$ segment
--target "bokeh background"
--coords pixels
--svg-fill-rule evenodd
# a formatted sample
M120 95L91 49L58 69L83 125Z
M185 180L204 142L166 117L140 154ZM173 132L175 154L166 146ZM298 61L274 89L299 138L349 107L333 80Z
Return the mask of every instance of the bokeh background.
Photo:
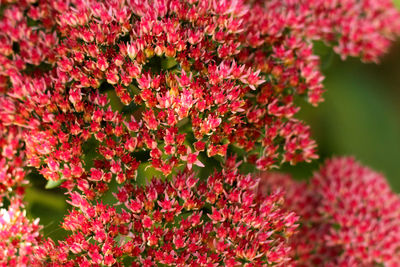
M285 166L285 170L290 172L298 179L309 177L322 161L329 157L336 156L353 156L364 164L384 174L395 192L400 192L400 40L394 44L389 53L384 56L379 64L365 64L354 58L349 58L343 61L327 47L318 46L318 52L322 59L322 66L323 72L326 77L324 83L326 91L324 95L325 101L316 108L304 103L298 116L311 126L313 136L317 142L320 159L312 164L301 164L295 167Z
M400 40L392 46L389 53L383 57L379 65L362 63L357 59L348 58L345 62L332 52L331 48L318 44L316 49L322 60L322 69L326 78L324 82L326 91L324 95L326 101L317 107L313 107L306 103L300 103L302 108L298 116L311 126L312 132L318 146L319 159L310 164L299 164L295 166L284 166L281 170L292 174L295 178L304 179L311 176L313 171L327 158L340 155L352 155L364 164L384 174L395 192L400 192ZM66 197L63 190L59 188L45 188L46 182L37 172L32 171L29 178L32 183L27 190L26 198L28 215L33 218L39 217L44 229L44 237L51 237L56 240L65 237L67 233L60 228L60 223L67 210ZM400 7L400 0L397 1Z

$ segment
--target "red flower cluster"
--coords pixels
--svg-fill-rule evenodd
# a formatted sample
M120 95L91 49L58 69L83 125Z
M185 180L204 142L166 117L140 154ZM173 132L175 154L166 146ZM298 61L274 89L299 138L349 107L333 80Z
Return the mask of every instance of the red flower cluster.
M257 198L255 190L258 183L252 177L240 175L233 171L227 171L216 173L203 182L190 172L180 173L169 182L155 179L144 188L127 183L115 192L116 204L112 206L90 201L83 195L77 192L70 192L70 204L75 207L64 219L63 228L73 232L67 239L56 245L53 241L49 240L35 252L42 259L47 259L56 266L92 266L103 265L110 266L124 259L125 263L130 261L133 266L153 266L158 263L173 266L235 266L243 264L245 266L284 266L290 258L288 256L290 250L287 241L296 228L297 216L292 212L283 212L280 208L283 194L275 193L261 199Z
M225 155L230 143L248 152L247 160L256 164L262 170L286 161L294 163L315 158L315 143L309 139L309 128L292 118L298 109L293 103L293 96L307 94L311 103L315 104L321 101L322 77L318 70L318 57L313 55L310 40L321 39L334 42L333 36L340 35L338 50L345 43L347 48L340 54L363 55L365 59L374 59L385 50L390 38L397 32L398 14L386 4L348 4L352 9L339 3L275 1L266 1L263 5L244 3L240 1L112 1L105 3L94 1L81 2L41 1L38 5L27 2L6 5L1 25L4 42L2 53L2 75L5 106L0 111L6 122L27 127L25 138L30 165L39 168L45 177L52 180L80 177L84 171L82 146L92 135L98 142L99 159L122 170L118 182L134 177L138 164L134 159L133 152L148 150L153 167L167 174L181 164L204 166L198 159L200 151L206 151L208 156ZM126 108L112 111L104 91L112 88ZM352 24L372 32L351 34L339 25L346 23L347 17L358 18ZM366 40L371 37L379 49ZM360 18L363 13L368 15L365 20ZM58 17L55 25L51 17Z
M396 36L400 34L400 16L398 11L391 0L301 0L297 1L289 0L269 0L265 1L255 1L262 2L263 9L256 18L261 29L267 34L289 30L303 39L316 40L321 40L329 44L334 46L334 51L344 59L349 56L357 57L361 57L363 61L378 61L380 56L387 50L391 42ZM257 34L256 30L253 34Z
M367 61L376 61L387 49L391 40L400 33L400 15L388 0L270 0L266 1L236 0L0 0L0 206L6 205L2 198L12 199L13 203L4 215L0 225L9 234L20 232L19 239L3 239L11 242L6 264L20 264L35 265L44 260L57 264L104 265L120 264L125 257L144 267L152 263L184 265L289 264L287 238L294 231L296 215L279 210L281 195L276 193L262 199L254 197L255 181L228 168L200 182L190 170L202 168L213 158L219 158L225 165L236 166L229 153L239 152L237 157L254 165L261 171L287 163L316 159L316 144L310 137L310 128L294 117L300 108L294 102L303 97L313 106L322 101L323 89L318 57L313 52L313 41L320 40L330 45L343 57L358 56ZM37 222L31 224L23 215L21 201L27 166L36 168L49 181L63 181L71 196L70 204L75 207L65 219L63 227L74 234L57 244L49 239L36 248L38 259L30 261L24 256L38 243ZM338 262L355 263L388 260L388 254L396 250L383 240L382 252L373 237L346 233L349 224L336 213L335 205L347 205L332 197L337 193L333 188L323 211L308 211L318 218L310 238L330 230L328 245L317 243L321 261L328 253L337 255ZM356 234L369 230L391 239L392 219L383 227L382 221L392 213L374 206L372 210L353 211L363 219ZM133 185L142 160L150 162L150 167L173 179L162 182L155 180L144 189ZM115 206L101 204L100 199L114 178L120 185ZM311 218L304 209L327 194L314 187L321 195L310 193L310 202L298 207L305 219ZM307 254L309 244L308 239L295 250L300 255ZM389 203L389 193L369 201ZM377 178L370 182L360 182L370 193ZM95 151L95 158L88 156L90 148ZM357 198L351 205L363 205ZM357 248L351 238L359 238Z
M22 198L24 194L24 190L23 186L29 182L25 178L24 162L25 158L25 154L22 148L23 144L21 140L21 132L19 128L14 126L5 126L0 121L0 193L0 207L2 205L4 198L10 199L13 198Z
M0 209L0 266L30 266L42 264L42 263L33 257L34 250L37 248L41 238L39 234L40 227L39 224L39 218L32 222L26 217L25 212L21 208L21 204L19 200L13 199L8 209Z
M138 165L133 153L144 150L149 151L152 167L168 175L181 164L204 166L198 158L201 151L207 152L205 156L226 155L230 143L251 153L247 159L261 169L266 169L284 162L308 161L316 157L314 141L310 140L309 128L292 118L298 109L293 105L293 96L314 92L311 102L318 103L321 91L321 76L307 71L317 68L318 62L312 54L310 45L300 39L285 37L288 41L271 40L267 39L253 44L245 39L255 27L250 7L239 2L219 1L170 1L106 3L87 1L78 4L59 15L57 31L62 37L55 49L58 64L49 75L49 79L41 83L40 103L31 104L29 112L40 113L38 126L28 131L25 141L31 165L38 168L42 166L41 172L48 180L79 178L85 171L81 145L93 136L98 142L99 159L105 167L105 174L118 175L117 180L121 183L135 176L135 171ZM120 110L112 110L106 96L101 92L111 89L127 107ZM261 52L277 43L287 42L289 54L276 48L266 54ZM252 49L257 49L255 61L249 54ZM102 180L102 175L90 178L96 181ZM93 171L98 174L102 169L96 166ZM271 82L262 86L267 78Z
M400 197L392 192L384 177L368 168L361 165L351 158L336 158L326 162L319 172L314 175L309 184L302 182L295 182L289 176L275 173L266 174L261 180L260 191L262 195L272 189L281 188L286 189L285 205L288 210L294 210L300 217L301 226L297 235L290 239L293 250L293 257L299 259L295 262L300 266L373 266L381 264L385 266L397 266L400 261Z

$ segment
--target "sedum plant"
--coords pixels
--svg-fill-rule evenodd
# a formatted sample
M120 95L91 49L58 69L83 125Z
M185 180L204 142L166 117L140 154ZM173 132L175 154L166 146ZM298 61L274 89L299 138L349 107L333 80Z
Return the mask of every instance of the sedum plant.
M0 0L0 232L0 266L380 266L397 266L400 258L398 196L391 192L384 178L349 158L331 159L308 183L295 183L288 176L269 172L287 163L310 162L318 157L317 146L307 125L297 118L300 100L316 106L323 101L323 76L320 69L321 59L315 52L315 43L323 42L343 58L358 57L365 62L377 62L400 32L400 14L389 0L267 0L263 1L241 0ZM69 211L59 226L68 232L66 239L54 240L44 235L38 220L26 215L25 189L31 172L38 172L47 182L46 188L60 187L68 196Z

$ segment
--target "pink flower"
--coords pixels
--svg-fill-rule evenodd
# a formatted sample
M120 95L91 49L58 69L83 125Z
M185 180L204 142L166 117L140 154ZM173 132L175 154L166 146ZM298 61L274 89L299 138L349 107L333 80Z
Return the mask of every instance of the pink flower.
M196 143L203 143L209 157L226 154L228 145L238 147L250 156L244 159L263 170L288 162L309 161L316 158L315 147L307 128L294 117L299 109L294 104L296 96L307 96L310 103L315 105L322 101L323 86L318 57L313 55L311 41L320 39L333 44L336 51L343 56L360 56L365 60L375 60L386 50L391 40L398 34L399 14L388 1L347 1L328 4L321 0L308 2L274 1L213 1L173 1L167 4L162 1L131 2L117 5L92 1L82 3L44 4L34 6L29 2L20 5L8 4L1 25L4 42L1 76L11 80L2 84L6 93L1 96L5 104L0 114L4 122L29 129L26 138L28 157L35 167L43 166L43 173L55 180L68 168L70 161L82 161L82 145L93 136L100 143L99 157L109 162L121 160L121 155L135 153L143 149L152 150L157 147L162 153L151 159L153 168L168 174L178 165L189 158L201 166L188 151L194 148L187 140L175 147L163 145L164 133L171 130L177 133L192 132ZM93 116L94 112L107 113L111 105L102 91L113 89L123 105L133 105L138 108L135 112L136 125L131 126L123 111L114 110L113 116ZM33 76L25 74L26 64L41 64L48 64L49 71L37 70ZM8 27L26 22L25 12L39 21L37 27ZM125 162L118 177L119 182L135 175ZM269 135L269 128L276 128L278 135ZM13 43L19 45L19 54L12 50ZM189 127L183 129L179 123L189 122ZM54 139L51 143L40 142L46 139ZM54 159L49 167L47 157ZM31 138L43 134L40 140ZM62 153L54 150L58 147L62 147ZM79 174L73 172L69 180ZM126 144L121 150L120 142Z
M352 158L337 158L327 161L320 171L315 173L309 184L296 182L288 176L274 173L267 174L263 177L260 188L262 196L278 187L286 191L286 209L294 210L301 216L299 233L291 241L293 249L292 256L298 258L298 265L305 266L326 264L330 266L371 266L377 264L382 264L389 266L395 266L400 260L398 252L400 248L400 197L393 193L383 176L361 165Z
M187 162L187 166L190 171L192 169L192 165L196 165L200 167L205 167L205 165L199 160L198 159L199 151L192 153L190 149L189 148L187 155L181 157L182 160Z
M39 246L41 238L39 231L41 228L39 225L39 218L32 222L25 216L26 211L20 208L21 204L18 200L11 200L12 202L8 208L9 209L0 209L0 265L5 266L39 266L41 262L35 257L34 252Z
M194 174L189 172L179 174L169 181L154 180L144 188L126 183L119 191L128 194L128 198L118 198L118 210L94 201L88 209L91 215L84 215L78 207L65 217L63 228L74 231L71 236L57 245L49 247L47 240L41 248L42 261L51 259L52 263L59 264L79 263L84 256L91 264L105 263L107 256L117 261L124 257L128 257L137 265L156 264L167 264L180 266L204 263L215 265L237 263L244 260L253 265L273 264L280 266L287 266L289 249L287 241L296 229L296 217L293 213L283 212L280 208L281 194L275 193L261 199L256 197L257 182L248 176L243 176L230 169L220 173L215 173L203 182L196 178ZM101 238L94 238L94 243L88 241L94 233L96 237L101 232L105 236ZM88 247L77 255L75 247ZM233 193L243 197L230 197ZM121 242L113 242L117 237ZM212 210L208 209L211 204Z
M33 167L49 181L62 181L70 196L68 203L73 206L62 225L71 235L57 243L47 238L32 254L33 247L23 251L25 245L37 246L37 222L30 224L16 206L11 207L3 216L5 235L2 251L6 253L4 265L36 265L36 254L43 264L91 266L119 264L127 256L140 266L165 265L288 265L290 249L286 239L294 233L296 217L293 213L280 210L282 193L269 194L262 199L255 194L257 183L251 177L238 174L236 157L227 157L228 150L238 152L237 158L263 171L288 163L308 162L316 158L316 145L307 126L296 118L298 97L305 97L312 106L321 102L324 89L319 57L313 53L313 42L318 39L330 45L341 57L356 56L365 61L377 61L400 31L400 16L389 0L291 1L202 0L72 1L7 1L1 8L0 31L0 197L21 201L24 191L26 166ZM332 259L336 265L350 264L396 263L397 226L397 197L391 195L379 176L349 160L336 160L315 176L313 185L304 185L289 189L287 206L296 205L306 223L302 227L307 243L299 237L292 241L300 262L320 264ZM205 163L219 156L229 168L202 181L190 171L194 165L206 169ZM162 172L162 182L153 179L143 188L133 183L142 167L138 154L152 172ZM120 186L113 204L102 204L101 199L114 179ZM96 152L92 163L86 162L88 147ZM361 183L345 177L349 176L364 177ZM14 230L23 238L17 241L12 234ZM22 223L15 225L6 217ZM29 230L26 242L24 228ZM320 240L311 245L308 240Z
M2 205L4 198L22 198L24 193L24 187L28 182L25 177L25 171L23 168L25 164L27 164L25 156L22 150L23 143L22 140L22 132L19 128L12 126L7 127L0 122L0 196L0 207Z

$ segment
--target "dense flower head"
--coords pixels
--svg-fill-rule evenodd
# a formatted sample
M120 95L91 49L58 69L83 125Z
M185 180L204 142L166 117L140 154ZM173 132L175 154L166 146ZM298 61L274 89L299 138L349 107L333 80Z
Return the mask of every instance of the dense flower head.
M22 136L19 128L14 126L7 127L0 123L0 194L0 207L2 206L4 198L10 199L13 198L20 198L24 195L24 190L23 186L29 182L25 178L26 171L24 170L25 156L22 146L23 146Z
M106 266L131 264L135 266L169 265L178 266L288 266L292 265L364 266L399 263L399 199L390 190L383 177L347 158L332 160L314 176L311 184L294 182L287 177L269 173L258 187L258 179L238 173L240 162L250 163L263 172L286 163L308 162L318 157L309 127L295 117L302 99L315 106L321 102L324 90L319 57L313 52L315 40L324 42L343 58L354 56L366 61L377 61L400 31L400 14L388 0L267 0L18 0L0 0L0 207L5 207L0 212L0 265ZM23 197L28 167L36 168L49 182L59 181L68 192L71 209L61 225L72 234L63 240L40 239L38 220L30 222L25 215ZM135 178L149 168L157 177L138 177L149 181L142 187ZM220 171L206 177L200 176L210 162ZM302 219L301 234L292 236L297 228L297 210ZM274 190L278 184L287 191ZM108 190L117 187L115 193Z
M387 266L397 266L400 261L400 197L392 192L384 177L368 168L361 165L352 158L336 158L327 161L323 167L314 175L309 184L292 180L288 175L273 173L265 175L262 179L260 190L261 194L280 187L286 190L285 199L285 205L290 210L294 210L301 217L299 233L291 239L293 250L293 257L298 259L296 263L300 266L374 266L380 264Z
M270 42L251 44L245 38L253 24L254 17L250 13L250 6L240 2L220 1L137 1L108 2L86 1L58 15L57 31L61 36L59 45L55 47L57 63L47 79L37 80L41 92L34 86L39 99L27 107L39 115L25 123L38 124L26 133L27 154L31 165L41 169L41 173L49 180L79 178L85 171L82 146L89 139L96 139L101 164L115 168L101 170L114 176L120 169L123 173L117 178L120 183L133 178L139 164L135 159L135 153L145 150L149 152L152 167L168 175L180 165L204 167L200 157L226 156L230 144L249 152L248 161L253 163L261 170L287 162L309 161L315 157L315 142L310 139L309 128L292 117L299 110L294 104L293 95L305 95L312 90L322 92L321 75L308 72L318 65L318 61L312 54L310 45L300 39L283 38L296 52L280 54L278 47L265 54L260 51L271 46ZM112 108L105 93L117 95L125 108ZM253 49L259 50L254 61L249 53ZM303 67L307 69L303 77L300 72ZM319 101L317 96L310 102ZM94 172L101 171L96 166Z
M380 56L388 50L391 42L400 32L400 15L397 9L391 0L297 0L269 0L265 1L253 1L260 4L264 8L260 13L259 20L259 24L264 26L266 32L282 31L288 29L298 35L313 40L320 40L334 47L334 51L344 59L349 56L356 57L360 57L364 61L378 61Z
M66 240L56 244L49 239L36 253L42 259L49 259L52 263L67 266L77 263L81 266L104 265L110 266L120 262L124 258L136 266L151 266L158 264L173 266L236 266L241 263L247 266L285 266L290 251L287 241L296 229L297 216L292 212L284 212L280 209L283 200L281 192L275 192L261 199L256 196L257 181L250 176L240 175L231 170L226 170L221 173L215 173L202 182L191 172L180 173L170 181L163 181L156 179L144 187L128 184L120 187L115 195L116 203L111 206L97 202L90 201L86 196L75 191L70 193L70 203L74 208L64 219L63 228L73 232Z
M0 266L31 266L40 264L40 261L38 261L32 256L35 249L37 249L41 239L39 231L41 228L39 225L39 218L31 222L26 216L25 211L21 207L20 199L12 199L11 203L7 209L0 209Z
M133 154L143 150L150 152L150 160L154 168L168 174L181 164L203 166L199 157L225 156L232 145L247 152L246 160L264 170L285 162L309 161L315 157L315 143L311 140L308 127L292 117L299 110L293 102L295 96L307 95L309 103L316 104L322 100L322 76L319 70L319 58L312 53L312 40L320 39L338 44L335 49L343 55L362 55L364 59L374 60L385 51L390 39L397 33L397 14L389 4L377 4L373 1L366 1L361 5L352 2L345 5L339 3L275 1L266 1L261 4L238 1L75 1L68 3L43 1L37 6L27 2L22 5L7 4L2 22L6 47L2 50L4 65L2 73L7 96L4 102L9 103L1 112L8 122L28 127L25 137L30 165L41 169L41 173L48 179L55 180L81 176L84 172L82 145L91 138L96 139L100 161L124 171L118 180L122 182L133 177L138 164ZM358 18L350 23L364 29L350 34L343 25L351 18ZM111 109L109 96L117 94L121 105ZM57 18L55 25L49 21L50 15ZM23 31L13 38L12 31ZM340 40L332 38L339 34Z

